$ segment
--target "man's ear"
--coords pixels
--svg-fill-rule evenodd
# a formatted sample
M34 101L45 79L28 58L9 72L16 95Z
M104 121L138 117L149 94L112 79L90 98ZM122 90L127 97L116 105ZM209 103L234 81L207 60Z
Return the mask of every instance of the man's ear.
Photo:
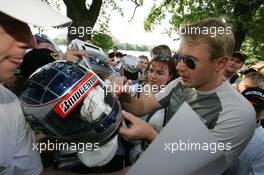
M217 67L216 65L216 70L217 72L221 72L226 66L229 60L229 57L221 57L216 60Z

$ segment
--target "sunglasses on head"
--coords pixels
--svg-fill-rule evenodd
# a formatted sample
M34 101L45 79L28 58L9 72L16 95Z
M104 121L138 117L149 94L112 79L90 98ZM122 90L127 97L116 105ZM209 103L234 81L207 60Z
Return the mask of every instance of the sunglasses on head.
M240 73L245 75L253 72L259 73L260 75L264 76L264 68L260 69L260 70L252 68L251 68L244 70L240 71Z
M157 61L157 59L161 61L168 61L172 60L172 57L160 55L156 56L153 58L156 59Z
M189 56L182 56L176 53L175 56L176 61L179 62L182 60L188 68L193 69L195 69L196 65L196 61L194 60L195 59Z

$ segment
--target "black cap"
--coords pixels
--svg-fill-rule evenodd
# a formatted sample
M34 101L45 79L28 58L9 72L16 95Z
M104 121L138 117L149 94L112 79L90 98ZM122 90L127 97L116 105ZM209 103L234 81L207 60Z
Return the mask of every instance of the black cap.
M122 58L123 57L127 55L120 52L116 52L115 56L118 58Z
M264 108L264 89L263 89L256 87L250 87L252 88L248 88L242 92L242 95L249 100L256 110L263 110Z
M56 53L48 49L45 48L41 49L33 49L24 55L23 61L19 68L20 69L20 73L24 78L28 78L35 70L47 64L57 60L59 57L60 56Z
M246 59L246 56L240 52L236 51L238 52L234 52L232 55L232 57L238 58L240 61L244 63Z

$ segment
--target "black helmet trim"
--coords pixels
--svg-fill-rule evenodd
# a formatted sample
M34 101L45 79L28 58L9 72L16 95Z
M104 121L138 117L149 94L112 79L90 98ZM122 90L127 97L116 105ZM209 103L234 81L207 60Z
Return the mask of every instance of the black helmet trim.
M92 90L94 86L96 86L99 82L99 80L94 73L90 72L85 78L76 85L73 89L68 92L54 108L54 110L60 117L65 118L72 110L75 107L87 96L88 92Z

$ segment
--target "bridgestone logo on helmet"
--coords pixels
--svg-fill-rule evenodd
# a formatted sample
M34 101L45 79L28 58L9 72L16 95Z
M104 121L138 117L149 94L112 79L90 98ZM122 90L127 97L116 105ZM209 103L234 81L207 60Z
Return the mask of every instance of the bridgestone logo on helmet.
M96 80L97 80L95 76L92 77L92 78L87 81L69 98L67 100L63 101L63 102L60 106L63 112L66 113L78 100L81 97L86 93Z
M87 93L98 83L98 80L96 76L92 74L92 76L88 76L85 78L70 91L70 94L68 94L58 103L54 109L56 113L57 113L63 118L65 118L67 115L74 107L78 105L81 100L85 97L86 97Z

